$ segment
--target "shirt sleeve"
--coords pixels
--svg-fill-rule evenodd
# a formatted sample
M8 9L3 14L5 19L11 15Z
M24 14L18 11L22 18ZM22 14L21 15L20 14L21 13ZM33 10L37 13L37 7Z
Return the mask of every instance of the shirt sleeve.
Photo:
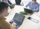
M39 3L36 7L36 8L33 9L33 11L39 11Z
M30 2L25 6L28 7L30 3Z

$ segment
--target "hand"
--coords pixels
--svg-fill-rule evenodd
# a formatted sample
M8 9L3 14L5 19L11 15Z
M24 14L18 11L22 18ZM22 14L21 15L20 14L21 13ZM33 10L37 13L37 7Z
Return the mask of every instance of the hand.
M12 23L12 26L15 27L16 27L17 24L16 23Z
M28 9L33 10L31 8Z

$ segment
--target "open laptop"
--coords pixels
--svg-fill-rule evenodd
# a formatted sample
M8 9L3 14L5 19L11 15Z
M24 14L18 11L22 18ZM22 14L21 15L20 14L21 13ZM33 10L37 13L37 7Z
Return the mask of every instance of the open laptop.
M11 9L15 7L15 4L10 4L12 5L9 5Z
M24 8L24 11L27 13L32 14L34 12L32 10Z
M14 16L13 21L14 22L17 24L16 27L17 28L22 24L25 17L26 16L24 16L20 14L16 13Z

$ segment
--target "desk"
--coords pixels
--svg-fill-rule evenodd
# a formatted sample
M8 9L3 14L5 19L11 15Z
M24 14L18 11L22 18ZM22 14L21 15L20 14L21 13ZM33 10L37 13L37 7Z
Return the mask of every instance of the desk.
M36 19L39 20L39 23L36 23L30 20L25 18L25 21L24 19L23 24L17 29L40 29L40 17L37 16L35 12L31 17Z
M40 27L38 27L39 25L33 22L26 18L31 17L32 14L28 14L28 16L27 14L22 24L18 29L40 29ZM23 6L15 6L14 10L13 8L10 14L8 14L10 15L5 18L7 18L6 22L7 20L9 22L12 18L13 20L13 18L15 14L15 13L19 13L20 11L24 11L23 7L24 8Z
M6 18L8 22L12 19L13 19L13 18L15 14L15 13L19 13L20 11L24 11L24 7L22 6L18 6L16 5L14 9L8 9L12 11L10 13Z
M24 11L24 7L22 6L18 6L16 5L14 9L8 9L11 10L10 14L6 17L6 21L8 21L9 22L12 18L13 20L13 18L15 14L15 13L19 13L20 11ZM27 18L32 15L30 14L26 15Z

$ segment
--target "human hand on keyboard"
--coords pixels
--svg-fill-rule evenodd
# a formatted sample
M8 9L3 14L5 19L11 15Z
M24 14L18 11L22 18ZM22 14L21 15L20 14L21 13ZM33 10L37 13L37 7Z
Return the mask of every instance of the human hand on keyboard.
M16 23L12 23L12 26L15 27L16 27L17 24Z

